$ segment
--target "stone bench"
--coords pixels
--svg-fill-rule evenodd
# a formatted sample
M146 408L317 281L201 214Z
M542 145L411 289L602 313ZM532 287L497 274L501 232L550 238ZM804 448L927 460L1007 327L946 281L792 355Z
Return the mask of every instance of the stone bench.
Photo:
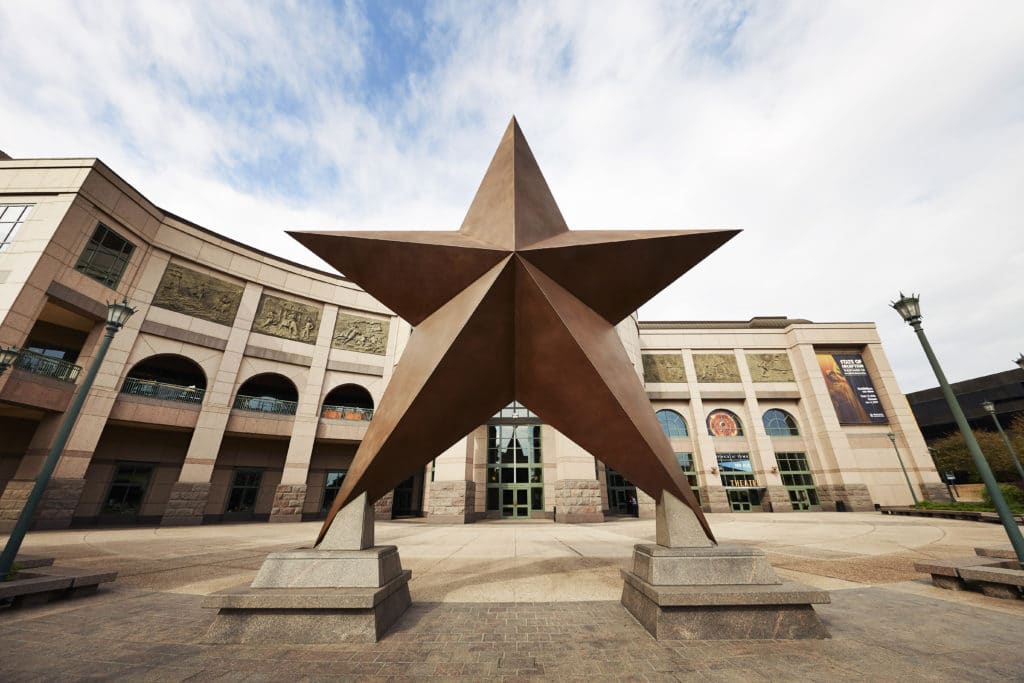
M1020 590L1017 576L1024 577L1024 573L1015 559L1004 559L997 557L977 555L953 560L932 560L914 563L915 571L931 574L933 584L941 588L952 590L980 590L985 594L993 597L1014 598L1019 597ZM1002 589L995 586L1004 585Z
M988 547L979 547L975 548L976 555L984 557L1012 560L1016 560L1016 555L1011 545L1004 545L1006 546Z
M116 571L89 570L52 565L53 559L28 556L18 556L16 563L20 568L18 573L12 580L0 582L0 606L5 604L14 607L23 607L44 604L52 600L87 595L95 592L100 584L114 581L117 575Z
M984 595L1006 599L1021 599L1024 586L1024 570L1020 569L1020 565L1014 562L1016 568L989 566L966 567L960 570L961 579L976 584Z

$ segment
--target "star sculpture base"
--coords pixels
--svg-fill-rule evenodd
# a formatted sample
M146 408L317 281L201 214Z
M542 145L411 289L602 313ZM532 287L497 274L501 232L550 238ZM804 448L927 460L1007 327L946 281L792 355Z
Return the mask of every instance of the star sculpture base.
M621 603L655 638L699 640L732 639L813 639L830 637L811 605L830 603L829 593L794 582L783 582L777 576L760 549L710 543L690 516L685 515L684 504L666 492L656 506L656 544L636 544L632 570L622 570L624 585Z
M252 584L215 593L204 599L203 606L218 609L218 613L205 638L209 643L278 643L309 644L343 642L376 642L411 604L408 586L412 571L402 569L397 546L374 546L373 513L365 494L340 511L329 533L318 547L270 554L264 562Z

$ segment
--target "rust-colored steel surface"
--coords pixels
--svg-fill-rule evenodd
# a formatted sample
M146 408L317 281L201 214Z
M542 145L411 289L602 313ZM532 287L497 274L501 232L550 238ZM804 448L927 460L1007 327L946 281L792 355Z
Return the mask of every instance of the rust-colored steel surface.
M319 544L339 509L364 492L375 501L515 399L656 499L666 490L689 505L710 538L714 539L614 327L638 307L736 234L735 230L691 231L569 231L514 117L501 141L459 231L293 232L292 236L416 327L317 538Z

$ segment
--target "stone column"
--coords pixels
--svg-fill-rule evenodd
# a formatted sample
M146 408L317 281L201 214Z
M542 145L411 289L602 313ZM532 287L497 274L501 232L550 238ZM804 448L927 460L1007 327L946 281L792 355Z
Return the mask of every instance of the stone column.
M324 379L330 352L338 309L332 305L325 305L305 387L300 388L298 404L281 481L275 493L270 518L270 522L300 522L307 489L308 472L319 422Z
M434 469L434 479L431 483L425 508L426 520L431 523L461 524L475 521L476 486L472 478L473 466L474 439L472 434L459 441L436 458Z
M698 383L692 352L685 348L682 352L687 385L690 397L690 406L692 413L689 429L694 449L694 468L697 473L698 481L703 481L706 487L702 489L702 507L705 511L714 513L731 511L724 488L718 473L717 454L713 439L708 433L706 422L706 413Z
M745 349L736 349L735 353L745 396L745 405L752 461L756 476L766 485L765 498L762 502L762 508L767 511L778 512L792 512L793 508L779 472L772 441L765 431L763 420L763 412L757 399L755 386L752 379Z
M205 398L178 481L172 486L161 525L197 525L202 523L211 487L211 479L233 402L236 379L242 360L262 290L260 285L249 282L245 286L240 305L215 377L208 387Z
M546 458L555 457L554 507L555 521L569 523L599 522L604 521L600 483L596 478L595 458L589 453L553 428L548 427L543 431Z

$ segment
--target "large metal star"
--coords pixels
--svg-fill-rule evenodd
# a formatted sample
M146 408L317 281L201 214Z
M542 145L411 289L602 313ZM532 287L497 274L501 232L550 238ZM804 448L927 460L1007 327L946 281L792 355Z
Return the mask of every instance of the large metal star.
M714 539L614 326L739 231L569 231L514 117L501 141L459 231L295 232L291 235L415 327L317 540L318 545L340 509L365 491L375 501L515 399L656 499L666 491L690 506L708 537Z

